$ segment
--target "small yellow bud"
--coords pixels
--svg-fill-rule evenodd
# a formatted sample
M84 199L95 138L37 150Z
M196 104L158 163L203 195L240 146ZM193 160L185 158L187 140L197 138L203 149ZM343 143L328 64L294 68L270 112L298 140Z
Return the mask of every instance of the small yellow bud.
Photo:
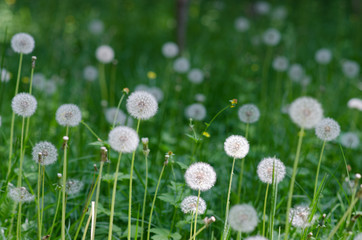
M155 72L151 71L150 70L147 74L147 77L150 79L155 79L157 76Z
M237 99L232 99L231 101L230 99L231 107L231 108L235 107L237 103Z
M210 137L210 134L207 132L205 131L201 134L204 136L208 138Z
M122 92L123 90L123 93L129 94L129 88L123 88Z

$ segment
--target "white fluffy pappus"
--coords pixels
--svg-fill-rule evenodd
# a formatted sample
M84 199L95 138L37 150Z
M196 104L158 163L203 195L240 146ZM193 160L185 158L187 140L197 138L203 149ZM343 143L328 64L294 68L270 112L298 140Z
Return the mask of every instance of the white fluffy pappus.
M199 103L195 103L186 107L185 111L185 115L187 118L191 118L198 121L201 121L205 119L207 112L207 111L204 105Z
M213 187L216 181L216 173L213 168L213 167L206 163L202 162L198 162L193 164L186 170L184 177L187 184L191 189L196 190L204 191L208 190Z
M245 104L241 106L238 111L239 120L245 123L253 123L258 121L260 117L260 112L257 106L253 104Z
M189 59L188 61L187 59L183 57L180 57L176 59L173 64L173 68L175 72L180 73L185 73L189 71L190 67Z
M139 138L137 132L133 129L129 127L124 126L120 126L111 130L108 136L108 141L112 149L118 152L126 153L130 153L136 150L138 146L139 142Z
M96 58L102 63L106 64L111 62L114 58L114 49L107 45L100 45L96 50Z
M250 146L246 138L243 137L238 135L232 135L227 138L224 143L224 149L227 155L234 158L238 159L242 159L243 158L248 154Z
M168 58L172 58L178 55L179 51L179 49L176 43L172 42L166 42L162 47L161 51L164 56L164 57Z
M321 105L318 101L313 98L309 97L301 97L292 102L292 103L289 108L289 115L293 122L299 126L308 129L314 128L322 119L323 117L323 110Z
M43 141L38 143L33 147L32 152L32 159L37 163L39 163L39 153L41 153L40 164L43 165L49 165L55 163L57 160L58 154L57 150L53 144L49 142L45 141Z
M198 214L203 214L205 211L207 206L205 201L200 197L199 196L199 201L197 206L197 201L198 197L196 196L187 196L189 197L185 197L181 203L181 209L185 214L192 213L192 214L196 213L196 207L197 209Z
M340 132L340 127L338 123L333 119L329 118L325 118L319 122L316 126L315 129L315 133L318 138L324 141L331 141L335 139L339 136Z
M18 33L14 35L11 40L11 46L14 51L15 52L24 54L28 54L32 52L35 46L35 42L33 37L30 35L26 33Z
M237 204L239 205L235 205L230 209L228 217L228 221L232 229L236 231L248 233L254 231L254 230L258 223L258 218L257 213L253 206L252 206L248 204Z
M286 168L282 161L281 160L274 157L269 157L265 158L258 164L257 171L258 176L261 181L268 184L272 184L273 182L273 168L274 170L274 180L277 184L283 180L285 176L286 172Z
M138 91L134 92L128 97L126 106L127 108L128 113L133 117L137 119L146 120L152 118L157 112L158 108L158 104L156 98L151 94L145 91Z
M35 112L37 108L37 101L34 96L31 95L27 93L18 93L12 100L11 106L13 111L18 115L24 117L28 117L32 116Z
M56 120L60 126L68 126L73 127L78 126L82 118L81 112L78 106L73 104L63 104L57 109L56 114Z

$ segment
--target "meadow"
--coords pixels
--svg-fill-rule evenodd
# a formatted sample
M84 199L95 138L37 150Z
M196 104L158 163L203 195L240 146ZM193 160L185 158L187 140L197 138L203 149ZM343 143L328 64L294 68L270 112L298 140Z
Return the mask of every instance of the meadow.
M362 240L362 151L361 142L362 80L360 70L362 59L362 2L357 0L295 1L180 0L174 1L116 0L94 1L36 1L4 0L0 7L0 239L64 239L217 240L250 240L325 239Z

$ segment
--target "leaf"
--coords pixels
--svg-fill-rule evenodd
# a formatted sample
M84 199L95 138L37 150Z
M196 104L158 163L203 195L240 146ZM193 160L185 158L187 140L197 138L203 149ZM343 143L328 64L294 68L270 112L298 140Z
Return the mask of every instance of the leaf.
M181 169L185 169L184 170L188 168L189 167L185 164L181 162L177 161L175 161L180 167Z
M163 201L167 203L169 203L175 206L176 205L176 201L174 195L173 195L169 193L164 193L160 195L159 194L158 198Z
M179 240L183 237L178 233L172 233L172 235L168 229L158 228L154 228L150 230L152 232L156 234L152 236L152 239L155 240L168 240L170 239L175 240Z

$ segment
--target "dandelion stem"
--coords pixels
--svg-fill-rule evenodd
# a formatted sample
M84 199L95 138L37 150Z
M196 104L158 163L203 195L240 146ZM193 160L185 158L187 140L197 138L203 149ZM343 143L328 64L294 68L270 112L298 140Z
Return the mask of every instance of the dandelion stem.
M82 240L85 240L89 226L90 223L92 218L92 211L90 211L88 219L86 224L84 233L82 237Z
M108 101L107 90L107 86L105 76L105 65L102 63L100 63L99 66L100 85L101 89L102 100Z
M274 221L276 209L277 195L278 184L277 183L275 179L275 163L273 163L273 172L272 183L273 181L272 190L272 205L270 217L270 228L269 232L270 236L270 239L273 240L273 239Z
M39 160L38 165L38 177L37 200L37 211L38 227L38 239L41 240L41 226L40 207L40 198L41 192L40 194L41 188L41 164Z
M323 141L322 149L321 150L318 164L316 176L314 190L313 200L314 198L315 200L317 191L318 180L320 168L323 156L324 149L326 144L326 141Z
M42 190L41 203L40 222L40 234L42 234L42 226L44 210L44 188L45 180L44 182L45 174L45 166L42 166Z
M192 215L190 227L190 240L192 240L193 234L192 235L193 231L193 223L195 211L194 213L193 211Z
M304 134L304 129L303 126L298 134L299 136L297 150L294 162L293 169L290 186L288 196L287 208L285 226L285 235L284 239L287 240L288 238L289 230L290 226L289 219L289 215L291 207L293 194L294 186L297 170L301 147Z
M145 154L145 166L146 170L145 185L144 195L143 204L142 215L141 228L143 232L144 226L144 221L146 206L147 195L148 181L148 156L149 155ZM141 240L143 240L143 233L141 236Z
M67 170L67 154L68 142L66 139L63 147L64 147L63 166L62 185L62 212L61 231L61 239L64 240L65 240L65 227L66 209L66 188ZM66 128L66 137L68 137L69 127L68 125Z
M96 226L97 213L99 198L100 191L100 187L102 179L102 173L103 169L104 161L101 161L100 166L98 181L96 193L95 205L94 214L94 224L92 226L92 230L93 236L92 234L91 238L94 239L94 235Z
M263 216L263 226L262 235L264 238L265 234L265 222L266 208L268 195L269 185L271 184L267 184L266 190L264 203Z
M245 158L244 157L241 161L240 172L239 177L239 181L238 186L237 203L241 202L240 201L241 194L242 184L243 175L245 162ZM246 140L248 137L249 127L249 123L246 124L245 136Z
M21 239L21 214L22 206L22 202L19 202L18 216L17 223L17 239L21 240L19 239Z
M99 138L97 134L90 128L88 124L87 124L82 120L81 119L81 123L91 132L93 136L97 138L98 141L103 142L101 139L102 138Z
M112 129L115 127L116 121L118 116L118 112L120 108L122 102L126 93L124 91L123 93L117 107L117 111L116 112L113 120Z
M237 234L237 240L241 240L241 233L240 230Z
M231 170L229 186L228 191L227 199L227 203L225 213L224 229L223 234L223 239L226 240L227 236L227 228L228 220L227 222L229 210L230 198L231 188L232 184L232 180L234 168L235 162L235 158L233 158L232 170Z
M164 163L158 180L154 196L150 212L149 223L148 223L147 240L151 239L150 238L150 231L152 220L153 211L156 200L159 187L164 171L166 164L167 163ZM129 231L130 233L130 228Z
M117 162L116 171L114 175L114 182L112 196L111 206L110 217L109 229L108 240L111 240L112 238L113 223L114 209L115 204L116 190L118 178L119 167L122 154L122 152L120 152L118 158Z
M190 240L192 240L192 238L196 239L196 236L202 232L208 225L209 224L206 224L198 230L191 238L190 236Z
M59 191L57 199L57 204L56 209L53 220L52 227L51 225L49 236L50 234L50 239L52 236L53 229L55 225L55 224L59 209L60 205L61 193L61 191ZM74 239L76 239L75 237Z
M197 223L198 211L200 196L200 188L198 191L197 203L196 206L196 210L194 224L194 233L193 238L194 240L196 239L195 236L196 238Z

